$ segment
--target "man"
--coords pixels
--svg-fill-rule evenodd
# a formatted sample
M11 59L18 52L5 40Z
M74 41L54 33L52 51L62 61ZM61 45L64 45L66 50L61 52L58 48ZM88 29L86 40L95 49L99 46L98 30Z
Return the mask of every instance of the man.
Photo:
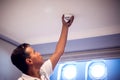
M50 75L54 69L57 63L64 52L65 47L67 39L68 31L68 30L72 23L74 19L74 17L73 15L67 23L64 19L64 14L62 17L62 29L60 37L58 42L56 46L56 48L52 56L48 60L44 62L42 57L39 52L36 52L30 45L26 43L22 44L16 48L13 52L11 56L11 60L14 65L20 70L23 72L22 76L17 80L49 80Z

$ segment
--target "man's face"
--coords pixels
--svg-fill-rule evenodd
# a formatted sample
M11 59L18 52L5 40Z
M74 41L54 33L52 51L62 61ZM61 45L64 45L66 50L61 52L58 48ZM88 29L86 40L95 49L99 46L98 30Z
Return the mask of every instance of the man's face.
M40 53L35 51L31 46L28 46L26 49L26 51L29 55L33 65L40 67L43 63L44 62L43 58L40 54Z

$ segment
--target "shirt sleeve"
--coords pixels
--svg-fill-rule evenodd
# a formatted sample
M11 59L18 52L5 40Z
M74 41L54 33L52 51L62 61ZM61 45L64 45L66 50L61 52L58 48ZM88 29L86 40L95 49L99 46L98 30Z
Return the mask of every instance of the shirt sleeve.
M18 80L24 80L22 78L18 78Z
M52 64L49 58L48 60L44 62L44 63L41 67L40 72L43 71L46 73L47 77L51 77L50 76L53 70L52 69Z

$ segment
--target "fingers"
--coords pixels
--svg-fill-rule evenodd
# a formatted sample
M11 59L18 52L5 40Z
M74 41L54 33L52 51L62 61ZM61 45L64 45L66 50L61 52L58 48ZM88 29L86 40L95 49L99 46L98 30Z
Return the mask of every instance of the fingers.
M72 16L70 20L72 23L74 19L74 16Z
M62 22L65 23L64 18L64 13L62 16Z
M64 19L64 13L62 16L62 19Z
M74 19L74 17L73 15L67 23L69 27L72 23Z

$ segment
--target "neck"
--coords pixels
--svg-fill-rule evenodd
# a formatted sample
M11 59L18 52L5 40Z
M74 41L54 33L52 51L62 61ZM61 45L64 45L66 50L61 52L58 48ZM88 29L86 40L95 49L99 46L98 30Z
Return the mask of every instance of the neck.
M34 77L40 78L41 74L40 76L39 69L31 68L28 70L28 75Z

